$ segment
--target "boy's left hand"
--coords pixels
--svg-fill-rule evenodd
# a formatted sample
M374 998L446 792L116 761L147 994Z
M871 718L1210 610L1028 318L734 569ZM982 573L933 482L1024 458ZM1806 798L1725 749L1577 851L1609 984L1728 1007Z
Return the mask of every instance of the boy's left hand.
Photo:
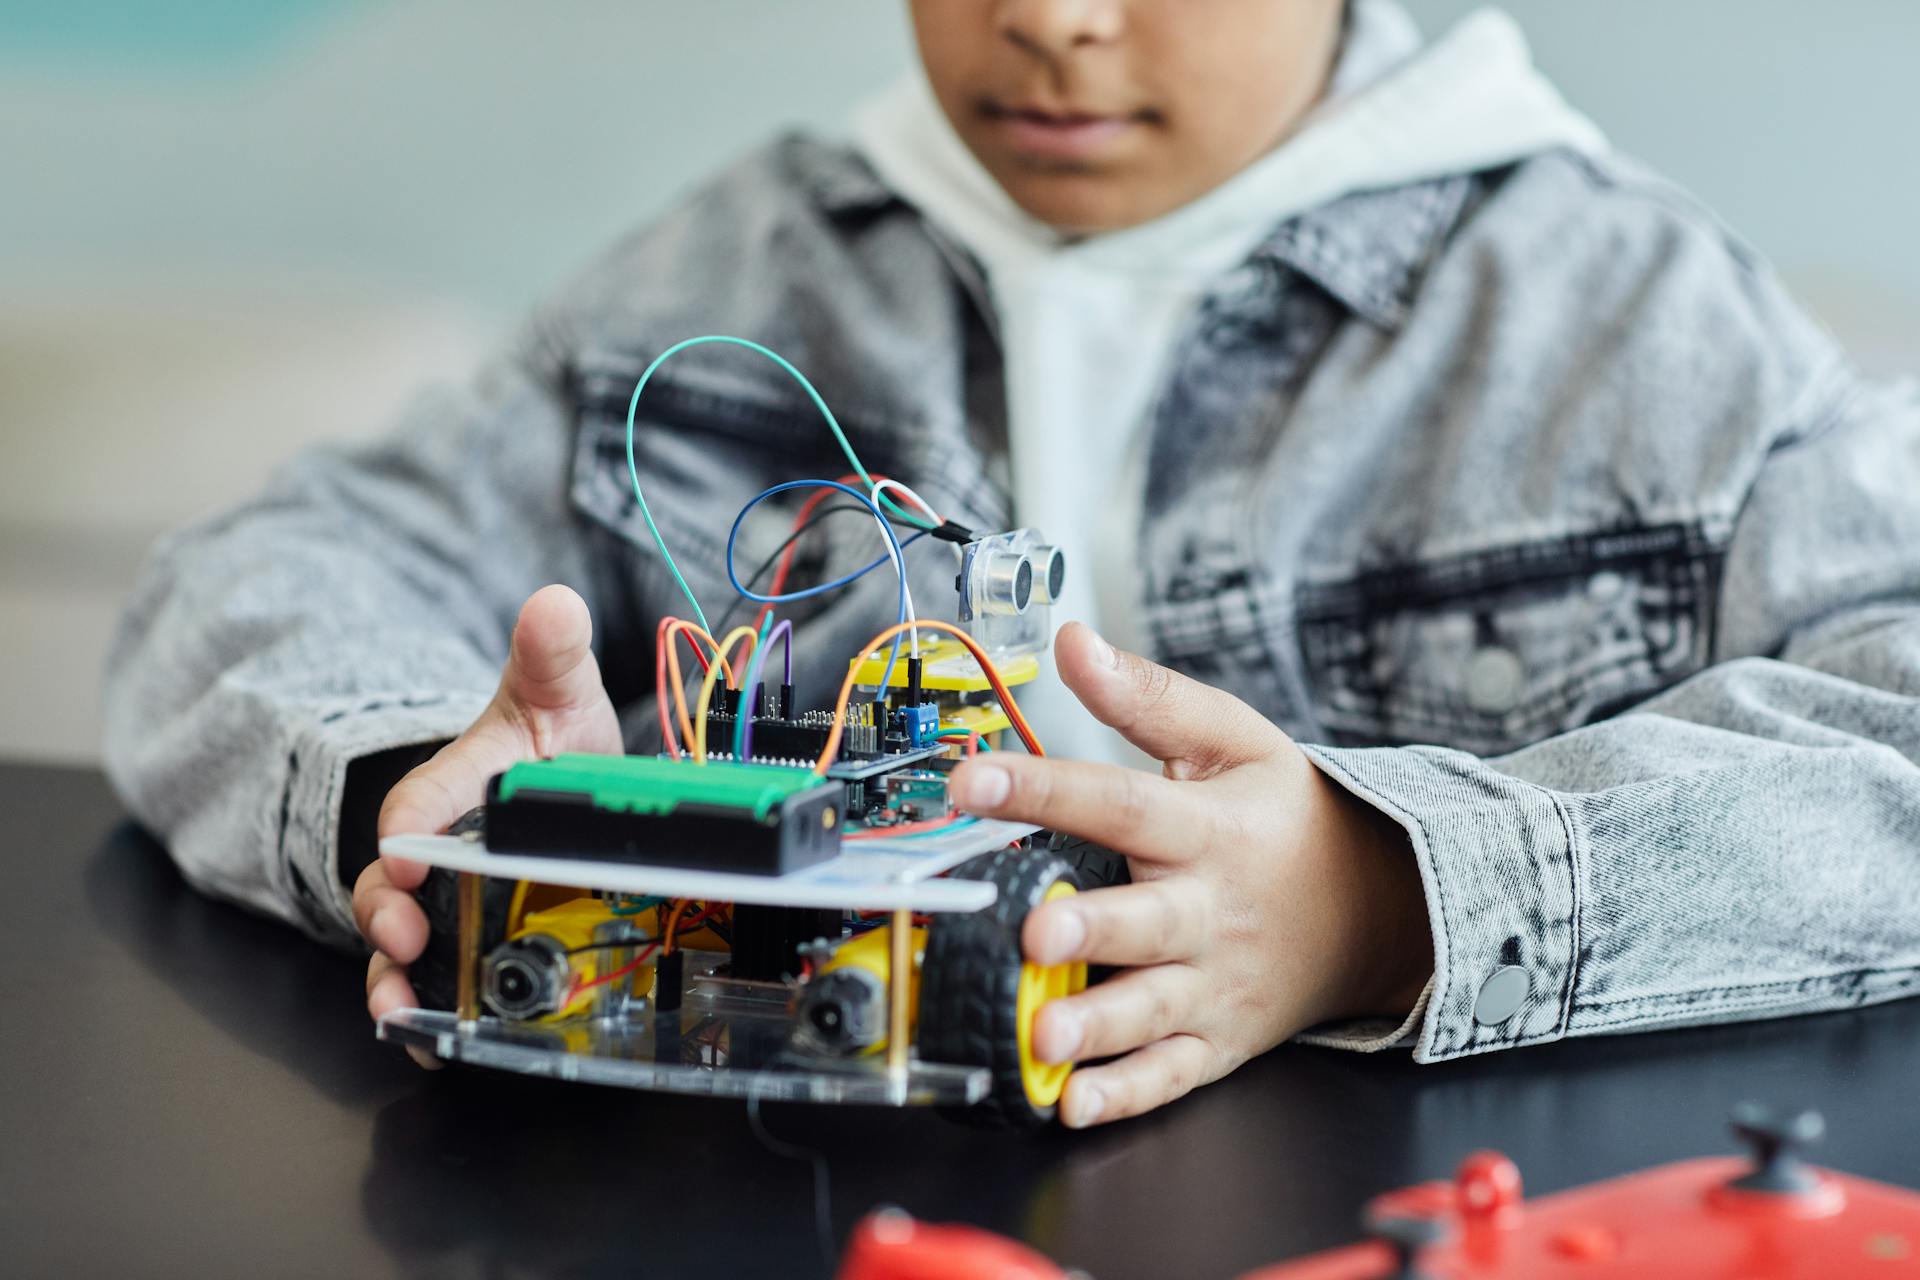
M1398 825L1326 777L1286 735L1243 701L1133 655L1115 651L1089 629L1072 623L1060 632L1055 655L1061 677L1093 714L1164 764L1162 778L1120 767L999 753L964 764L949 780L955 804L970 813L1029 822L1087 838L1128 856L1134 883L1055 900L1031 912L1022 935L1028 960L1045 964L1076 960L1124 967L1111 980L1046 1006L1035 1021L1035 1051L1047 1061L1115 1060L1075 1071L1060 1104L1063 1122L1078 1128L1142 1113L1216 1079L1306 1027L1341 1018L1408 1013L1432 971L1432 949L1423 889L1412 852Z

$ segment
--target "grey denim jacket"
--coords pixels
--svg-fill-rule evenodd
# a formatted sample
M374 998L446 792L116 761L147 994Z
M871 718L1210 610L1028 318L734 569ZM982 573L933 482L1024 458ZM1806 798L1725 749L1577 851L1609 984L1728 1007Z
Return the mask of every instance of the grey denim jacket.
M1374 1047L1403 1036L1428 1061L1557 1038L1856 1006L1920 990L1920 395L1862 381L1760 263L1680 193L1622 160L1550 153L1511 168L1353 196L1287 221L1204 299L1173 356L1151 429L1138 596L1155 659L1241 696L1305 745L1322 770L1404 826L1428 896L1436 969L1427 999L1405 1028L1343 1028L1335 1042ZM110 657L106 762L122 793L197 885L346 944L356 937L336 866L340 791L350 760L456 734L491 696L519 604L543 583L569 582L594 610L597 652L634 749L650 748L653 622L682 604L640 520L624 469L624 408L641 367L672 341L705 331L746 335L782 351L817 382L873 469L902 478L972 528L1009 528L1001 363L978 271L842 148L793 136L746 160L592 267L470 388L425 399L383 443L304 454L251 503L163 541L147 566ZM728 600L722 549L733 512L765 485L843 469L818 420L770 364L711 347L664 366L642 404L637 451L661 528L703 600ZM893 611L893 587L876 575L799 615L801 696L826 697L835 666ZM822 526L833 564L872 554L870 527ZM921 600L951 596L951 560L910 556ZM751 524L740 561L754 565L785 530L773 516Z

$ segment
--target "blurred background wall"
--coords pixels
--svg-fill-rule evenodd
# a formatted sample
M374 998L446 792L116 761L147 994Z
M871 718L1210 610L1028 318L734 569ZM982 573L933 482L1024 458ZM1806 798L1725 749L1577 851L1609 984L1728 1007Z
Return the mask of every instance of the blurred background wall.
M86 761L98 751L98 676L114 611L154 535L250 492L276 460L310 440L377 433L422 382L460 376L540 297L607 241L781 124L836 130L851 104L906 63L910 49L900 0L389 0L0 0L0 755ZM1911 127L1920 119L1920 7L1909 0L1614 0L1606 5L1513 0L1542 62L1619 143L1688 184L1764 251L1871 368L1920 371L1920 171ZM1463 0L1409 0L1423 27L1438 31L1475 6Z

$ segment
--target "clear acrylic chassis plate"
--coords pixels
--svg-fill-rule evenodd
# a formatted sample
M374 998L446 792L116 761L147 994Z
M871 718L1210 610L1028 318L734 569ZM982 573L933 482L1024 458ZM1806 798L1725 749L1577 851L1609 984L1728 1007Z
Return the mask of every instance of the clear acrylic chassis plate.
M460 872L625 893L740 903L877 910L978 911L991 905L997 893L989 882L940 878L942 874L970 858L1037 831L1033 825L988 819L919 838L846 840L838 856L798 871L776 876L713 872L692 867L493 853L477 835L390 836L380 842L380 853Z
M811 1052L793 1042L788 989L783 984L733 981L713 973L726 957L714 953L688 952L689 970L680 1010L662 1014L647 998L630 999L620 1008L553 1022L513 1022L487 1016L465 1023L452 1011L398 1009L381 1018L377 1032L382 1040L419 1048L441 1059L563 1080L669 1093L829 1103L887 1105L969 1105L985 1097L991 1084L988 1069L924 1062L913 1056L902 1074L888 1070L884 1054L845 1058Z

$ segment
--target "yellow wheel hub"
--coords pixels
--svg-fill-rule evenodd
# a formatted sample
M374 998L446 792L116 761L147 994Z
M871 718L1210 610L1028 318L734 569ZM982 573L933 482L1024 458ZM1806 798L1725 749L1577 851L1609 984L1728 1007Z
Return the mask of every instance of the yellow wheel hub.
M1048 1002L1083 991L1087 984L1087 968L1082 962L1043 966L1029 963L1022 966L1018 982L1016 1001L1017 1036L1023 1085L1029 1101L1036 1107L1049 1107L1057 1104L1073 1067L1072 1063L1044 1063L1035 1057L1032 1046L1033 1025L1039 1010ZM1048 888L1042 901L1050 901L1077 892L1070 882L1061 879Z

